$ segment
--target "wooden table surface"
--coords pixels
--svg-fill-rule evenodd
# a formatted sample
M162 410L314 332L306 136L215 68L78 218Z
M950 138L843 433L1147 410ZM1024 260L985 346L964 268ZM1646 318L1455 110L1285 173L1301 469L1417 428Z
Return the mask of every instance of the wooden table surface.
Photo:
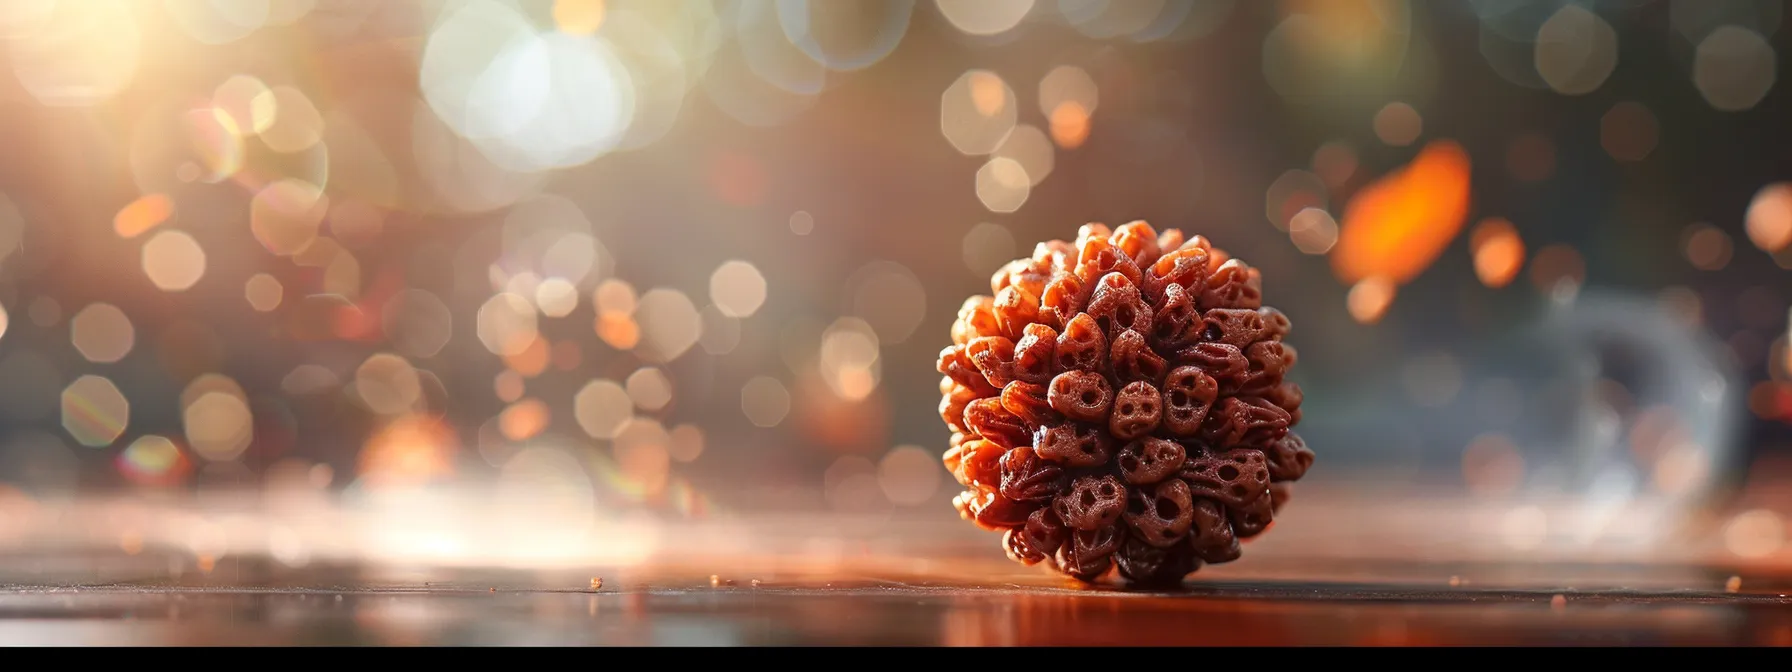
M1300 502L1308 507L1245 548L1242 561L1198 571L1176 592L1137 592L1118 585L1080 586L1004 559L994 537L948 516L923 515L871 525L839 516L738 518L701 527L668 526L654 532L652 545L629 545L642 528L601 528L589 548L488 566L464 555L440 558L314 554L307 562L221 546L217 557L196 554L187 528L162 524L165 540L131 537L122 547L109 521L130 520L113 508L63 512L44 528L81 532L79 540L18 536L0 547L0 645L1443 645L1546 644L1792 645L1792 574L1783 554L1748 563L1725 562L1691 542L1660 544L1661 553L1618 552L1584 544L1544 545L1519 552L1494 544L1476 545L1479 509L1406 499L1399 508L1431 513L1401 520L1353 499L1317 494ZM414 522L375 529L340 545L354 551ZM473 549L502 545L469 537ZM186 520L189 514L156 514L167 520Z

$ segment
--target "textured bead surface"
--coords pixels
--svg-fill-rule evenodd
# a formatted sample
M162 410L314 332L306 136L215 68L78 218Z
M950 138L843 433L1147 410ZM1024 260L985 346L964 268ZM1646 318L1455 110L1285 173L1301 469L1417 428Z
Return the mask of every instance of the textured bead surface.
M1075 579L1093 582L1113 572L1138 585L1174 584L1204 564L1237 560L1241 541L1265 532L1291 496L1291 483L1309 471L1315 454L1291 429L1300 422L1301 389L1287 378L1298 357L1284 339L1293 327L1287 315L1263 305L1261 273L1200 236L1156 230L1141 220L1113 228L1094 223L1080 227L1074 240L1040 242L1029 257L1006 264L991 277L991 295L972 297L961 304L948 347L939 354L941 417L953 436L941 462L964 489L953 501L962 518L1001 534L1001 549L1016 562L1042 565Z

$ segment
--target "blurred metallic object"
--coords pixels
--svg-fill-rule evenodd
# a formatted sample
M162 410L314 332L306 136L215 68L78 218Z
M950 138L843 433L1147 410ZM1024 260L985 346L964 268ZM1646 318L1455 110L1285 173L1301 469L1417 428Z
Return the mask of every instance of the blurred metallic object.
M1741 383L1720 342L1652 301L1621 293L1561 291L1543 315L1512 333L1492 333L1454 355L1414 356L1381 380L1361 382L1365 389L1387 388L1391 394L1365 394L1329 407L1321 384L1311 396L1322 404L1308 409L1308 432L1337 447L1338 469L1366 469L1382 478L1450 483L1446 473L1460 468L1466 492L1492 509L1512 507L1498 533L1515 549L1600 544L1645 547L1662 541L1742 466L1743 452L1737 437ZM1416 465L1411 473L1398 473L1400 464ZM1538 504L1552 502L1547 518Z

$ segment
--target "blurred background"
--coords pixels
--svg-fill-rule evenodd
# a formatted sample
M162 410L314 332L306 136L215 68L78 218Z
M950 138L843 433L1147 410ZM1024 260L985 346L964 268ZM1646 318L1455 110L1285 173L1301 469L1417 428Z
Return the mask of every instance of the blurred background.
M1759 0L1180 1L1140 0L8 0L0 15L0 381L0 553L10 577L44 570L37 551L76 548L159 559L173 575L207 574L247 556L294 568L336 560L426 566L631 567L673 554L778 555L798 564L902 556L913 570L950 552L1002 562L998 540L955 517L934 360L961 305L1004 263L1087 222L1145 221L1202 235L1263 271L1265 300L1292 317L1307 401L1301 431L1320 458L1279 523L1228 570L1312 575L1314 558L1695 563L1770 568L1792 563L1792 355L1786 346L1792 269L1792 102L1779 78L1791 16L1782 2Z

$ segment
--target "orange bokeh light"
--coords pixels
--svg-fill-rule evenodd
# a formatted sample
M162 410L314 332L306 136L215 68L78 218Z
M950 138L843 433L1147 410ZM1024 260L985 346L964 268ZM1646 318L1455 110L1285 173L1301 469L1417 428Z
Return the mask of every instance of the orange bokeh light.
M506 408L499 416L499 430L506 438L515 441L523 441L540 434L548 426L550 415L548 406L538 399L528 398L515 403Z
M1475 271L1482 283L1491 288L1505 287L1521 272L1525 257L1524 245L1515 228L1508 220L1501 218L1489 218L1477 224L1471 234L1470 245Z
M508 367L526 378L533 378L541 374L547 367L550 361L552 353L551 347L548 341L538 335L529 344L524 350L519 353L504 358Z
M638 326L630 315L618 313L603 313L598 318L595 325L596 332L600 339L614 348L621 350L628 350L634 348L638 343L640 334Z
M1081 104L1074 101L1067 101L1054 108L1050 116L1050 132L1054 141L1063 149L1074 149L1081 146L1086 141L1090 128L1090 114Z
M1347 294L1347 310L1354 320L1363 324L1373 324L1379 321L1385 314L1395 297L1396 293L1395 284L1383 278L1376 277L1366 279L1355 284Z
M125 238L133 238L156 227L165 222L173 215L174 207L173 201L163 194L153 193L141 197L124 207L115 215L114 228L118 235Z
M1406 283L1429 267L1464 225L1470 207L1470 160L1465 150L1453 141L1441 140L1428 144L1410 164L1375 181L1353 197L1347 207L1338 242L1333 252L1333 267L1339 278L1350 284L1376 276L1397 284Z
M367 443L360 456L359 470L364 481L373 486L412 486L448 477L454 473L453 453L457 445L453 429L440 420L426 416L407 416L395 420L378 431Z

